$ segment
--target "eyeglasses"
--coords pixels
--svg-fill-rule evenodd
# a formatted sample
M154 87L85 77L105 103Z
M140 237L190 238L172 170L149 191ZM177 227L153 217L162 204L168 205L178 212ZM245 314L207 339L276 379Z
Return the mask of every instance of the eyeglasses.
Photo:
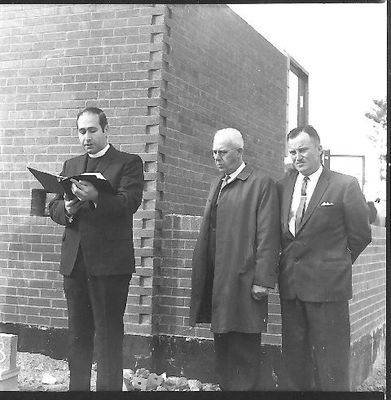
M227 155L230 151L235 150L239 150L239 148L233 148L235 149L225 150L212 150L212 155L214 156L218 156L216 155L223 157Z

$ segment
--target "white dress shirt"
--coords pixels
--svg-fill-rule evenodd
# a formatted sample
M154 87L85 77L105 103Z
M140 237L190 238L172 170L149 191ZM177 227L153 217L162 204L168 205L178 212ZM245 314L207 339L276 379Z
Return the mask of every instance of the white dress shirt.
M296 180L292 198L290 214L289 219L289 229L292 234L295 235L295 226L296 212L299 206L300 202L301 193L301 189L304 177L304 174L299 173ZM322 164L315 172L308 176L309 179L307 183L306 196L306 208L307 208L320 176L323 170Z

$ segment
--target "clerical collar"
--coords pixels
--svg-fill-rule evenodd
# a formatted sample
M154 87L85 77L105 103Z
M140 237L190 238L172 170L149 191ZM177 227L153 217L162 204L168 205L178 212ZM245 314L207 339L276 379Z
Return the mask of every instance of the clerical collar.
M233 172L229 174L230 178L229 177L228 182L232 182L240 173L245 167L245 163L243 161L242 164Z
M89 157L93 158L97 158L101 157L106 154L106 153L110 147L110 144L107 144L103 149L98 152L94 154L89 154L88 153Z

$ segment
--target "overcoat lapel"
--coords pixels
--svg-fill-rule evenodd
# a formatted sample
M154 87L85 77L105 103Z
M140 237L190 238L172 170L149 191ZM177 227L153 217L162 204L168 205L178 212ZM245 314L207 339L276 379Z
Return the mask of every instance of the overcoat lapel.
M204 214L207 218L210 214L211 207L212 205L212 201L215 193L223 177L219 177L218 179L212 182L209 194L205 208L205 210Z
M214 194L215 193L220 182L221 178L217 180L212 182L210 190L205 207L204 214L201 225L198 239L195 251L199 256L193 255L193 261L196 260L200 261L201 259L201 264L205 266L206 262L207 248L202 247L207 243L209 235L209 225L211 210L212 202ZM202 243L200 249L198 246L199 243Z
M247 165L246 165L242 171L240 172L236 178L237 179L243 180L243 181L247 179L250 175L252 173L253 169Z
M319 203L325 191L329 184L329 176L328 171L324 168L320 176L307 208L306 209L302 220L299 226L298 231L300 231L312 214L316 207Z

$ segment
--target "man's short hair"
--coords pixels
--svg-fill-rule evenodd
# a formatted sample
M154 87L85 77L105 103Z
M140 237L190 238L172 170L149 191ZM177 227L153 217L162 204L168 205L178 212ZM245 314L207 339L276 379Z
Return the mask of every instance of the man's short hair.
M287 138L287 142L289 139L293 139L296 137L302 132L307 133L316 143L320 143L320 138L315 128L311 125L303 125L305 126L300 126L293 129L288 133Z
M243 149L244 145L244 143L242 135L240 131L234 128L225 128L219 130L215 133L215 137L218 136L223 136L229 139L232 144L238 148L239 148Z
M87 107L85 108L77 114L76 122L76 126L78 129L78 120L81 115L85 113L90 113L98 115L99 119L99 123L102 129L103 132L104 130L108 124L106 115L105 114L102 110L96 107Z

